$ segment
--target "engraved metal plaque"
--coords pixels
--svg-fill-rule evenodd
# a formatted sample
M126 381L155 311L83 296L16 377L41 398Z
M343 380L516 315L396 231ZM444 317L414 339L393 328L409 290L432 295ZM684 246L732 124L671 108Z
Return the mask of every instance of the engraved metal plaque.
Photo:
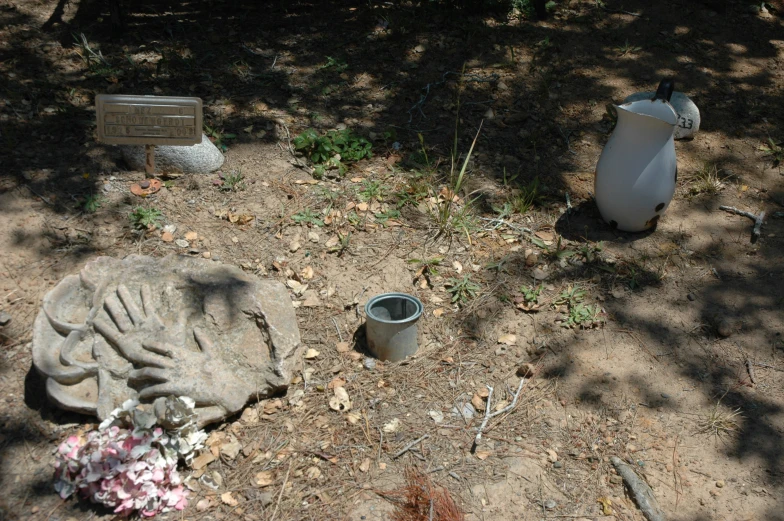
M200 143L202 138L202 102L200 98L188 97L117 95L98 94L96 98L98 140L108 144L157 145L174 145L187 146Z

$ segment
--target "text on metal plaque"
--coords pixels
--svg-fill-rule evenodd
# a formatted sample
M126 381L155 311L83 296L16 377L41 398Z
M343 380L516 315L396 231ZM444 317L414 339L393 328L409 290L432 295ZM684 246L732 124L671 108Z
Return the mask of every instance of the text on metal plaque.
M202 102L200 98L186 97L125 95L116 95L98 94L96 98L98 140L109 144L163 145L192 145L202 142Z

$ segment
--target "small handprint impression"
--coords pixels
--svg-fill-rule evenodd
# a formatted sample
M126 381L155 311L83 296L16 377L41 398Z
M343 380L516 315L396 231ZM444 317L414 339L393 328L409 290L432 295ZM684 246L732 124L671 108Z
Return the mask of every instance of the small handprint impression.
M213 341L205 330L197 327L187 328L188 312L181 312L173 325L165 325L154 308L154 301L150 286L145 284L140 288L141 308L125 285L119 285L115 293L105 299L105 309L112 322L97 317L94 321L95 329L127 359L136 367L130 374L129 383L138 390L140 400L149 401L168 396L187 396L195 400L201 424L209 423L214 418L222 417L240 411L258 388L252 374L232 361L231 356L220 349L216 349ZM188 347L189 335L195 340L198 350Z
M60 408L105 418L128 399L157 402L171 395L189 395L197 404L199 425L219 421L240 410L249 399L257 400L286 389L301 361L302 347L297 321L287 288L278 281L260 279L238 268L200 258L172 255L163 258L133 255L123 258L100 257L88 262L79 273L67 276L45 295L33 328L33 364L46 379L47 395Z

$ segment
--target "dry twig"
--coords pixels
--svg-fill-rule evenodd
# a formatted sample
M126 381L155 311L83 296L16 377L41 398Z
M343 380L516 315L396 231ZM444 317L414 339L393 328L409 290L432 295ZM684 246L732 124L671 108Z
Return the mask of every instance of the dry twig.
M485 412L485 416L479 428L473 444L471 448L471 454L475 453L477 447L481 440L482 434L490 419L505 413L513 409L516 405L526 380L525 378L521 378L521 380L510 404L499 411L491 412L491 402L494 390L492 386L488 385L486 386L489 392Z
M650 521L665 521L665 514L661 509L658 504L649 485L637 475L630 466L617 457L614 456L610 458L613 465L631 492L636 502L644 516Z
M765 211L762 211L757 215L750 212L740 210L734 207L726 206L720 206L719 209L749 218L755 222L752 232L752 237L751 242L755 242L760 237L761 227L764 221Z
M392 459L396 459L404 454L410 450L415 446L424 440L429 438L429 434L426 434L408 444L402 449L392 456Z

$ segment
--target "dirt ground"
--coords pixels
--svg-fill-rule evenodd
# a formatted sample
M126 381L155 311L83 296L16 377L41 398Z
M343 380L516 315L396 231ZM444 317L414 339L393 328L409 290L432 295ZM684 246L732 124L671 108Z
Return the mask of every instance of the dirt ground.
M784 520L780 499L784 494L784 305L784 184L781 143L784 138L784 2L712 1L559 1L547 21L500 13L480 16L426 2L420 6L394 2L135 2L129 7L127 33L112 38L107 19L81 18L74 1L53 21L54 0L1 0L0 10L0 310L12 319L0 332L0 462L0 519L58 520L111 518L110 513L73 499L61 502L52 489L53 449L65 436L93 420L51 408L31 363L31 327L45 292L98 255L199 255L290 284L305 346L320 353L305 361L286 395L265 400L213 430L213 442L236 438L244 448L234 459L224 454L194 475L219 475L219 491L196 487L187 510L165 518L211 520L390 519L395 506L384 493L402 485L404 469L415 466L448 490L470 520L644 519L610 464L611 455L625 459L648 481L669 520ZM605 108L635 92L651 90L668 74L699 106L703 124L693 140L676 142L680 175L675 199L652 234L615 232L601 221L592 199L594 167L614 124ZM128 191L145 173L127 170L117 149L95 140L94 95L100 92L197 96L203 99L205 122L227 149L222 174L170 176L159 194L141 200ZM403 363L368 363L362 351L362 306L373 295L394 290L414 294L425 304L417 356ZM305 130L345 128L373 140L373 157L352 164L343 178L315 180L290 150L289 139ZM452 145L464 156L480 131L465 182L443 233L433 212L444 203ZM495 387L491 408L510 401L524 363L536 366L513 410L491 420L475 453L470 450L483 413L482 389ZM164 240L161 228L138 232L128 216L135 208L158 209L178 240L195 231L186 248ZM721 204L767 215L758 241L751 242L752 220L718 210ZM337 381L352 399L351 413L337 413L327 406ZM499 208L535 192L531 207L499 214ZM542 285L536 311L524 295ZM105 63L74 41L80 33ZM397 452L425 434L426 438L396 459ZM468 292L454 302L456 278ZM225 179L240 172L243 180L231 187ZM257 474L268 471L269 483L258 484Z

